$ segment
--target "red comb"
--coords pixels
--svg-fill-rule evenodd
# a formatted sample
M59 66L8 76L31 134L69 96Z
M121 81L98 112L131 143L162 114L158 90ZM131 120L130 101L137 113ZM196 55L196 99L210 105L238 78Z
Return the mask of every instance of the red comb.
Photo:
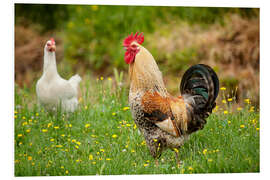
M54 38L49 39L51 40L52 44L55 44L55 42Z
M128 46L134 41L135 41L140 44L142 44L144 41L144 37L143 33L139 34L137 31L136 33L133 37L133 33L126 38L125 39L123 42L123 46L127 47Z

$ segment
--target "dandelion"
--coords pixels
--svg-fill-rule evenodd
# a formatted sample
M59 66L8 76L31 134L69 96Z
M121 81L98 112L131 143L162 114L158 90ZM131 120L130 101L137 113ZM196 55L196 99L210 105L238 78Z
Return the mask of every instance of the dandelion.
M88 108L88 106L86 104L84 108L86 111Z
M57 145L54 147L60 148L64 146L61 145Z
M172 149L177 153L179 152L179 150L175 148Z
M249 112L254 112L254 106L251 106Z
M136 124L134 124L133 129L136 129L137 125L136 127Z
M212 159L208 159L208 162L212 162L214 160Z
M147 142L143 141L142 140L141 145L145 145L146 143Z
M133 149L130 151L133 153L136 151Z
M149 166L149 164L144 164L144 168L145 167Z
M90 124L86 124L85 127L85 128L89 128L90 126Z
M112 116L115 116L117 114L114 112L113 111Z
M132 125L130 124L126 124L127 127L130 127Z
M59 126L54 126L54 129L59 129Z
M110 77L107 78L109 79L107 80L112 81L112 78Z
M190 165L188 169L188 170L192 171L193 169Z
M112 138L117 138L118 137L115 133L114 135L113 133Z
M244 99L244 101L248 104L250 104L250 99L246 98L248 99Z
M91 7L93 11L97 11L98 10L98 6L96 5L95 5L91 6Z
M19 163L20 161L19 160L15 160L15 163Z
M261 130L259 129L261 128L256 128L257 131Z
M64 172L67 174L70 172L67 170Z
M71 142L76 143L76 140L74 139L73 138Z
M106 158L107 162L108 161L112 160L110 158Z
M99 160L103 160L103 158L101 157L99 157Z
M59 167L62 169L64 169L64 166Z
M72 126L72 124L69 124L70 129Z
M130 109L129 107L124 107L123 110L126 111Z
M224 112L225 115L229 113L228 112L226 109Z
M226 89L226 87L221 87L220 90L225 91Z
M91 163L94 165L97 163L94 161Z
M39 113L34 114L37 116L39 116Z
M24 120L27 118L24 116L21 118Z
M242 109L243 108L239 107L238 106L237 111L241 111Z
M48 123L47 128L48 126L48 128L52 126L52 123Z
M244 125L240 125L240 128L244 128L246 126Z
M98 155L101 153L99 152L95 153Z
M232 101L232 98L228 98L227 101L230 102Z
M32 142L28 144L30 145L28 146L32 146Z
M102 81L104 79L101 75L100 80Z
M104 149L100 149L100 152L105 152L105 150Z
M19 113L15 110L14 113L15 114Z
M31 158L33 157L29 156L27 157L28 161L31 161L33 159Z
M81 145L81 142L77 141L76 143L77 145Z
M155 142L159 141L157 139L153 139L154 143Z
M97 136L92 134L91 137L96 138Z
M231 121L228 121L228 124L231 124Z
M26 121L22 123L22 126L24 126L28 124L28 122Z
M51 138L53 139L50 139L51 143L52 142L56 139Z
M14 119L18 118L17 117L17 115L14 115Z
M204 156L207 152L207 149L204 149L203 152Z
M62 137L65 137L65 134L61 134Z
M93 155L91 153L89 156L89 160L93 160Z
M20 137L24 136L21 134L16 135L19 137Z
M46 129L42 129L42 133L43 132L45 133L49 131Z
M77 145L75 145L75 148L78 149L80 147Z
M224 100L223 98L222 103L226 104L227 103L225 99Z

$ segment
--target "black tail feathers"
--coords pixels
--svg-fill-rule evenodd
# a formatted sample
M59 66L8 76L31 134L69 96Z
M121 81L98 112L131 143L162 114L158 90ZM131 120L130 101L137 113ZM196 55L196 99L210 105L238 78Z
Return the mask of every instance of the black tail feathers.
M184 74L181 81L180 87L180 91L185 100L188 113L190 120L188 126L188 131L193 132L199 129L202 129L206 122L205 118L209 116L216 104L215 101L218 95L219 89L219 80L216 74L212 68L206 65L202 64L198 64L189 68Z

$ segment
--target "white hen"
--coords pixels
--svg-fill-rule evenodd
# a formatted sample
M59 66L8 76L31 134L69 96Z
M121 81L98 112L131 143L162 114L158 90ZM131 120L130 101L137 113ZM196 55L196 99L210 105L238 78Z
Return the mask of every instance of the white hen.
M55 52L56 48L55 42L53 38L47 42L44 48L44 58L43 73L41 77L38 81L36 87L36 91L39 103L44 106L47 110L51 111L56 109L61 104L61 109L66 112L72 112L77 109L78 103L78 96L79 84L82 78L78 75L74 75L68 80L61 78L57 71Z

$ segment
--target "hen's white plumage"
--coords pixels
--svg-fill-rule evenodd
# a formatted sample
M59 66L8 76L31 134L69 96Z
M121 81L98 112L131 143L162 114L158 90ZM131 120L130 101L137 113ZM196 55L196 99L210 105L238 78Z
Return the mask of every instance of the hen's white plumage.
M61 78L57 71L55 53L55 43L53 39L46 42L44 49L44 58L43 73L41 77L38 81L36 87L36 91L39 103L45 107L48 111L55 110L60 104L62 110L66 112L72 112L77 109L78 103L78 96L79 84L82 78L78 75L74 75L68 80Z

